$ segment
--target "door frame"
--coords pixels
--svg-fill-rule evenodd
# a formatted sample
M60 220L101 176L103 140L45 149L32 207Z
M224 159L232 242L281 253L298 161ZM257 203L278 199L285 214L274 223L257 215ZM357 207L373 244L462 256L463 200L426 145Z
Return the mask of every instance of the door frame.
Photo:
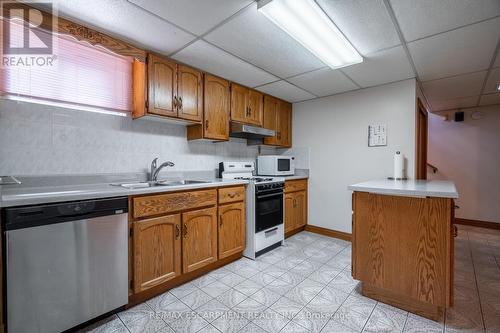
M428 146L428 112L422 102L420 98L417 98L417 103L415 119L415 136L416 140L415 159L415 178L420 179L427 180L427 168Z

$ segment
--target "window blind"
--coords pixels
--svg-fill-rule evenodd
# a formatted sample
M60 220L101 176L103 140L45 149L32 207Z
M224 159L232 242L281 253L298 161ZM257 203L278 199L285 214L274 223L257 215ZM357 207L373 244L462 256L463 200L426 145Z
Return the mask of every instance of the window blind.
M0 86L4 96L34 101L49 102L54 105L58 103L66 107L70 105L77 109L98 108L121 111L130 111L132 100L132 58L115 54L101 47L78 41L69 36L53 34L54 53L55 59L52 66L47 65L41 66L2 66L2 76ZM18 39L22 40L23 28L21 20L10 20L10 41ZM20 53L17 57L24 57Z

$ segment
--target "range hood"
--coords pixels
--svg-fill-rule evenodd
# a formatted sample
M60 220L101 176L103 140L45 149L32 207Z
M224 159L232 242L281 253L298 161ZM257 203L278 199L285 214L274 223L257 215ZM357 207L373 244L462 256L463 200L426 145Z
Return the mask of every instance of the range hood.
M276 131L260 127L254 126L233 122L231 122L231 127L230 136L233 137L251 139L253 140L258 139L262 139L266 137L270 137L275 136L275 132Z

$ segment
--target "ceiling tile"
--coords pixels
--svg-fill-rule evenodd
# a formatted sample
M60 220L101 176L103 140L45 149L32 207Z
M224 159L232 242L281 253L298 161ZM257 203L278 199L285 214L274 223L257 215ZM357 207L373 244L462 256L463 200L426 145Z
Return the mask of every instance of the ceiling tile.
M443 100L460 98L464 97L479 96L487 71L463 75L442 79L424 82L421 83L426 96L430 100Z
M233 56L222 50L204 41L199 40L189 46L173 56L174 59L227 79L233 81L252 87L279 80L278 78L238 58Z
M167 54L173 52L194 39L194 36L138 8L134 5L125 1L107 0L74 0L70 1L60 0L53 0L52 2L57 9L60 15L81 23L135 44L157 52Z
M406 41L412 41L416 39L446 31L487 19L500 15L500 1L496 0L423 0L418 1L414 0L391 0L391 4Z
M479 96L472 96L468 97L446 100L436 100L430 102L432 111L438 111L456 109L476 106Z
M494 94L482 95L480 100L480 104L481 106L488 105L500 104L500 93L496 93Z
M296 102L314 98L317 97L285 81L281 80L276 82L261 86L256 88L258 90L268 94L282 99L291 102Z
M357 89L359 88L339 70L333 70L329 68L325 68L315 71L303 74L302 74L286 80L319 96L325 96Z
M401 44L400 40L389 15L382 0L317 0L317 2L358 51L363 54L372 53L379 50L395 46Z
M176 0L127 0L193 33L199 35L205 33L227 18L234 14L252 2L251 0L184 0L180 1Z
M378 85L414 77L414 73L402 46L399 46L391 49L378 52L365 57L363 63L343 68L343 72L361 86L366 87Z
M487 69L491 62L500 34L500 18L491 20L442 34L416 41L408 44L409 49L415 64L418 73L421 80L430 80L459 74L483 70Z
M499 83L500 85L500 68L495 68L497 69L492 69L490 73L489 74L488 79L485 86L484 91L485 94L493 93L497 93L498 92L497 87Z
M254 4L248 9L225 24L207 35L205 39L233 54L234 54L274 74L283 78L320 68L326 66L322 62L291 37L275 25L262 14L257 11L257 4Z

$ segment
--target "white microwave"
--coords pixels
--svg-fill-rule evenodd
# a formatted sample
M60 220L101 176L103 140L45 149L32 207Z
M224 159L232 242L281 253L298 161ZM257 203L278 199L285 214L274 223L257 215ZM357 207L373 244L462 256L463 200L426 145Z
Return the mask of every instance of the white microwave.
M294 175L295 171L295 158L291 156L271 155L264 156L258 156L257 163L257 171L258 175L267 176L277 176Z

